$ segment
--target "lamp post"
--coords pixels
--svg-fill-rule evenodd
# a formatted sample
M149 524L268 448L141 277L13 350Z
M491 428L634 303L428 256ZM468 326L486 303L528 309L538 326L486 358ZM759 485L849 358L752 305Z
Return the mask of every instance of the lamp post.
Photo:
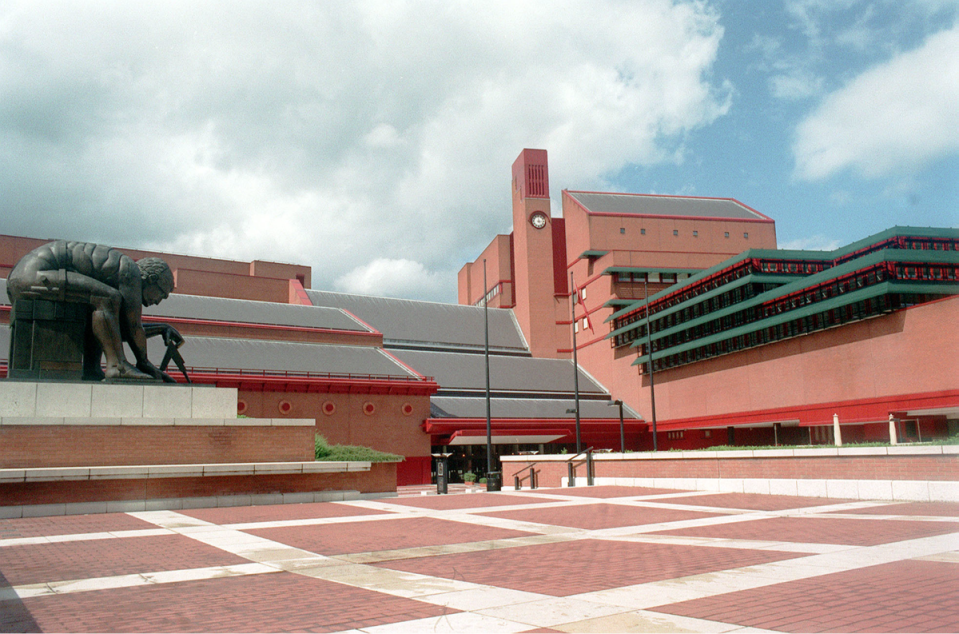
M485 365L486 393L486 421L487 445L486 449L487 459L487 484L491 480L492 469L491 416L490 377L489 347L488 308L488 295L486 265L486 260L484 257L483 262L484 284L484 325L485 343L484 347Z
M581 433L580 409L578 383L578 367L576 343L576 326L575 303L578 296L574 282L573 272L571 270L570 275L572 330L572 346L574 366L574 382L575 416L576 446L577 455L582 452Z
M653 448L654 452L658 451L656 412L654 385L653 354L651 340L651 327L652 323L651 319L647 279L644 279L644 296L646 303L647 339L647 345L649 360L649 371L651 398L651 407L653 430Z
M621 445L621 453L625 453L624 419L623 412L623 406L624 404L622 400L615 400L610 403L606 404L609 406L618 406L619 410L620 435Z

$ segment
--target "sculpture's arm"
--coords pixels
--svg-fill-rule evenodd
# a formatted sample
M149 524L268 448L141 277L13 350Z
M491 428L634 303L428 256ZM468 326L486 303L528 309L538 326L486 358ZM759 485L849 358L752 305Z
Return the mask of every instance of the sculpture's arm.
M137 369L155 378L168 382L175 382L171 377L157 368L147 357L147 338L142 321L142 284L138 268L132 260L128 260L131 266L125 266L126 262L121 265L119 291L123 299L120 320L124 327L123 338L128 344L135 357Z

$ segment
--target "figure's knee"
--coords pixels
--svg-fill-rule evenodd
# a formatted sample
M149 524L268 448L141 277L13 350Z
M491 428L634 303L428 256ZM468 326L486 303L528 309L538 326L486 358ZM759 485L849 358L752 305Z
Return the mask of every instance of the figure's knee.
M118 315L122 304L122 297L118 291L114 291L111 293L95 294L90 296L89 300L95 312L101 312L108 313L112 315Z

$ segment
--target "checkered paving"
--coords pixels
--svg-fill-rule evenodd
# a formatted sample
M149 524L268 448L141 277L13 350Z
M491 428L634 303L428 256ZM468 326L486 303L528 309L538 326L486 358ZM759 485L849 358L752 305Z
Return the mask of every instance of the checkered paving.
M221 632L453 632L732 631L745 627L786 632L924 632L957 631L959 612L959 503L893 504L731 493L695 493L636 487L585 487L413 497L348 502L109 514L0 521L0 632Z

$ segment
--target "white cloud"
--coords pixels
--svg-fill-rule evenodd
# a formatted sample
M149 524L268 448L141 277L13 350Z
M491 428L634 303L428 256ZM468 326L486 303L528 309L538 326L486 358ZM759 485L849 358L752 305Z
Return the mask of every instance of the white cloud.
M778 249L789 250L803 250L832 251L842 246L839 241L820 234L791 240L778 244Z
M902 54L861 74L842 88L828 95L816 110L798 126L793 150L797 177L808 180L824 179L849 168L866 177L906 174L931 162L959 151L959 25L929 37L919 48Z
M455 276L451 277L428 271L421 263L405 259L394 259L378 258L369 263L356 268L335 280L334 285L337 290L350 293L379 296L406 297L414 294L426 298L442 296L448 287L455 286Z
M804 69L796 68L785 74L776 75L770 78L770 86L772 95L777 98L788 100L798 100L807 98L817 95L822 91L823 79Z
M510 230L509 167L524 146L548 149L553 187L589 187L624 165L677 161L684 136L728 111L731 88L708 80L722 34L717 15L703 3L667 0L531 2L494 1L482 3L376 0L351 2L203 3L171 1L129 4L7 2L0 10L0 211L5 233L67 237L233 258L291 261L313 266L314 287L325 288L378 260L419 263L426 272L456 271L467 257L474 257L495 233ZM454 300L455 273L445 299Z

